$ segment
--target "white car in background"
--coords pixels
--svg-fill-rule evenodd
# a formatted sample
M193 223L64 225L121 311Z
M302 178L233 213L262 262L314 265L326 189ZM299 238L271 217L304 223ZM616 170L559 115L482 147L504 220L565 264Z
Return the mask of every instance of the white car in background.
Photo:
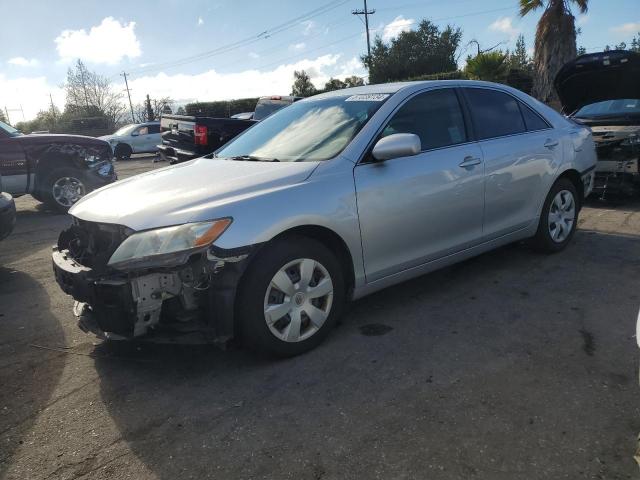
M108 141L113 149L114 155L118 160L129 159L133 153L155 153L158 149L158 145L162 143L159 120L145 123L127 125L117 130L114 134L100 137L98 138Z

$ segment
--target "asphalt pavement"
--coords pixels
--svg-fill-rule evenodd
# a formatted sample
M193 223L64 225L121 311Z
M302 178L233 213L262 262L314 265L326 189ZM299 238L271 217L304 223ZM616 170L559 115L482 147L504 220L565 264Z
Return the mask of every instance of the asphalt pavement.
M17 198L18 222L14 233L0 245L0 478L13 479L356 479L640 479L638 467L633 459L640 420L635 322L640 304L640 199L609 203L593 201L582 211L579 229L567 251L551 256L536 254L523 244L513 245L389 289L355 302L325 344L304 356L277 361L237 348L222 352L211 346L152 345L143 343L104 343L81 332L74 323L71 298L63 294L53 279L50 252L59 232L69 224L69 217L48 211L29 196ZM121 178L165 165L146 158L116 164Z

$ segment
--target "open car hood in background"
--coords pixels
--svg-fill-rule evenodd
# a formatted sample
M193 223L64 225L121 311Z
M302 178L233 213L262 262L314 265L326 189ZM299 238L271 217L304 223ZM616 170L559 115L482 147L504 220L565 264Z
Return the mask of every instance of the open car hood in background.
M633 52L621 50L613 50L611 51L583 55L564 65L555 78L554 85L560 99L565 114L572 114L583 106L602 101L628 98L629 99L640 99L640 54Z

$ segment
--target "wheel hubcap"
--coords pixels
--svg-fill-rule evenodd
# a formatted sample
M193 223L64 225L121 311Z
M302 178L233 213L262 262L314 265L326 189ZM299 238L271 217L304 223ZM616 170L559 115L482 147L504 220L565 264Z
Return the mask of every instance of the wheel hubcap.
M568 237L572 230L575 219L575 202L573 194L567 190L561 190L554 198L551 204L548 217L548 226L550 235L553 241L557 243L562 243Z
M53 184L52 191L53 197L57 203L65 207L70 207L85 195L85 188L83 184L79 179L72 177L62 177Z
M304 258L295 260L286 264L275 274L267 288L264 301L264 318L272 334L282 341L291 342L298 342L308 339L320 329L330 314L333 297L333 286L331 278L325 267L320 263L311 259Z

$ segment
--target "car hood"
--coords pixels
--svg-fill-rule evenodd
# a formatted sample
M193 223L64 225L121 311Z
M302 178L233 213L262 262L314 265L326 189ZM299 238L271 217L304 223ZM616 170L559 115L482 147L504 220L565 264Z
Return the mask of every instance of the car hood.
M640 125L622 126L615 126L594 126L590 127L593 135L594 140L598 145L603 144L618 143L634 136L640 137Z
M602 101L627 98L640 98L640 54L633 52L621 50L615 50L606 52L595 53L581 56L563 66L555 78L554 85L562 105L564 113L570 114L587 105Z
M69 213L75 217L86 221L124 225L134 230L141 230L217 218L225 215L223 208L225 204L290 186L302 182L311 174L318 164L314 162L259 162L201 158L192 161L156 170L111 184L87 195L71 208Z

